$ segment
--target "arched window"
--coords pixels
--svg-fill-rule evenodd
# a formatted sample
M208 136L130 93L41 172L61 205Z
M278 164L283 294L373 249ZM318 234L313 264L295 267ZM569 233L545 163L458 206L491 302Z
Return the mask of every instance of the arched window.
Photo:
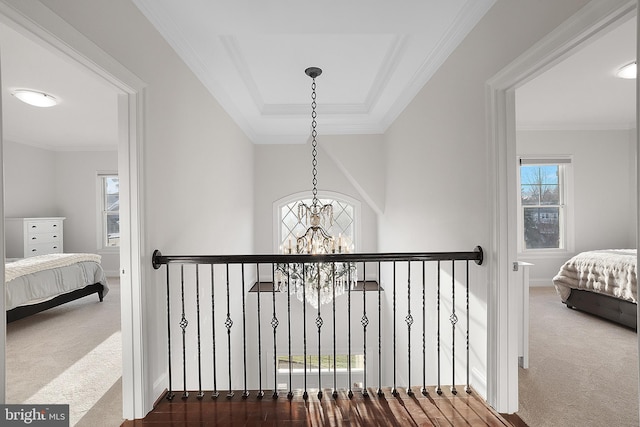
M319 192L318 199L321 204L331 204L333 208L333 224L325 224L325 231L335 237L342 236L344 240L351 243L350 252L356 252L359 244L358 237L360 210L360 202L339 193ZM290 239L295 242L297 238L305 233L309 225L299 218L298 206L301 202L310 205L312 200L308 191L288 196L274 203L274 218L276 225L274 229L274 250L280 253L282 248Z

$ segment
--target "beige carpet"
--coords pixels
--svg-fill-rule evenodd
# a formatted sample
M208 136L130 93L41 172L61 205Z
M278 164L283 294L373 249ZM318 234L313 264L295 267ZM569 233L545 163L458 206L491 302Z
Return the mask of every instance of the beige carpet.
M70 426L120 426L122 421L120 314L120 295L118 278L109 278L110 290L101 304L96 295L92 295L12 323L7 325L7 403L26 403L43 404L64 403L70 405Z
M638 370L637 334L632 330L568 308L562 304L553 287L531 288L530 297L530 368L519 371L519 416L531 427L611 426L630 427L639 425Z

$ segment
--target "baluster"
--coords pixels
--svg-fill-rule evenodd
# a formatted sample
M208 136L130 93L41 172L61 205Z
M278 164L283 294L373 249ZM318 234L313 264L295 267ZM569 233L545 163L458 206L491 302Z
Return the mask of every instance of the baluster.
M382 337L382 328L381 305L381 289L382 285L381 280L381 263L379 260L377 263L378 267L377 271L378 285L379 283L378 290L378 387L376 393L381 398L384 394L381 387L382 357L381 359Z
M422 395L427 396L428 394L426 383L426 317L426 262L422 260L422 357L422 366L423 378L421 391Z
M348 283L347 290L348 300L347 304L348 304L347 310L348 318L348 358L347 362L348 366L348 397L351 398L353 397L352 384L351 344L351 279L351 267L348 270Z
M231 327L233 326L233 322L230 316L230 287L229 268L229 264L225 264L226 266L226 293L227 313L225 322L225 326L227 329L228 358L228 367L229 389L226 397L229 399L233 397L234 393L232 387L232 367L231 360L232 362L231 345Z
M466 316L467 320L466 339L466 383L465 390L468 394L472 392L470 385L469 356L470 351L469 340L470 316L469 312L470 308L469 303L469 262L467 259L466 264Z
M307 282L308 278L306 272L306 264L303 264L303 297L302 301L303 309L303 364L304 372L303 376L304 384L303 399L306 400L308 399L307 385L307 348L306 325L306 307L307 303L306 294Z
M277 377L277 333L278 321L276 313L275 282L275 264L272 263L272 274L274 285L272 288L272 316L271 324L273 331L273 348L274 370L274 388L272 398L277 399L278 398Z
M256 278L258 286L257 293L257 306L258 318L257 322L258 342L258 359L259 381L259 388L257 396L258 399L262 399L264 397L264 393L262 385L262 351L261 328L261 288L260 273L259 264L256 264ZM274 276L273 281L273 287L277 286L276 285Z
M291 296L290 292L291 280L290 274L291 268L290 264L287 264L287 302L288 324L288 362L289 390L287 396L289 400L293 400L292 383L292 362L291 339Z
M215 289L214 268L214 264L211 264L211 287L212 309L212 342L213 364L213 373L214 389L211 398L215 398L219 397L219 393L217 389L217 377L216 354L216 327L215 318L216 320L215 311Z
M408 383L406 392L408 396L413 396L414 394L411 388L411 327L413 322L413 318L411 312L411 262L408 260L407 265L408 270L407 271L408 276L407 285L407 295L408 313L405 319L407 326L408 358Z
M335 261L332 265L332 276L333 280L332 293L332 305L333 327L333 391L332 395L335 400L338 397L337 386L336 361L336 301L335 288L337 284L336 281L336 268Z
M315 322L317 327L318 341L318 393L317 395L318 399L322 399L323 393L322 394L321 375L321 328L323 324L323 320L321 316L320 308L321 304L321 299L320 290L321 286L320 269L320 265L318 265L317 286L317 296L318 300L317 307L317 316Z
M439 259L437 262L437 299L436 297L437 305L437 382L436 393L440 395L442 394L441 383L441 350L440 327L440 301L441 271L441 267Z
M367 317L366 306L366 262L363 262L363 285L362 289L363 303L363 315L361 319L361 323L363 327L363 388L362 393L365 398L369 396L367 388L367 326L369 322Z
M184 399L188 398L189 393L187 391L186 376L187 378L186 369L186 329L188 325L188 322L185 315L185 306L184 283L184 266L185 265L181 264L181 305L182 311L180 323L180 326L182 330L182 346L183 368L183 393L182 398Z
M392 395L397 397L399 393L398 392L396 386L396 261L393 261L393 289L392 294L393 303L392 308L393 316L393 384Z
M245 264L241 264L242 296L242 315L243 337L243 362L244 384L244 390L242 396L243 399L246 399L249 395L247 388L247 349L246 344L247 340L246 335L246 309L245 278Z
M166 268L166 280L167 302L167 330L168 352L168 375L169 383L168 387L167 400L172 400L176 396L173 392L172 385L172 368L171 345L171 328L170 305L170 281L169 266L167 263Z
M450 321L452 326L452 358L451 356L452 364L452 382L451 391L453 395L458 394L455 385L455 335L455 327L458 320L455 310L455 262L456 261L452 260L452 313L450 317Z
M199 265L196 264L195 268L196 276L196 305L197 327L197 341L198 363L198 375L199 391L197 397L198 399L202 399L204 397L204 393L202 390L202 376L201 353L201 335L200 312L200 304L199 281Z

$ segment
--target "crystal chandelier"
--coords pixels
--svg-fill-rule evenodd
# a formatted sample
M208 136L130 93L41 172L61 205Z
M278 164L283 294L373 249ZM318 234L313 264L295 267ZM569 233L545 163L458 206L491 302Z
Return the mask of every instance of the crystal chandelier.
M348 253L350 249L349 239L340 235L336 238L328 233L324 228L333 226L333 206L329 204L322 204L317 197L317 159L316 84L315 80L322 72L321 68L311 67L304 71L312 80L312 120L311 124L312 148L312 199L309 205L302 202L298 205L298 220L308 227L305 233L296 238L295 248L291 239L282 250L284 254L315 254ZM331 263L282 263L276 265L276 274L274 286L280 291L284 292L288 290L302 302L306 301L316 309L321 304L330 303L335 297L343 294L348 286L353 288L357 282L357 272L355 263L349 262L333 262Z

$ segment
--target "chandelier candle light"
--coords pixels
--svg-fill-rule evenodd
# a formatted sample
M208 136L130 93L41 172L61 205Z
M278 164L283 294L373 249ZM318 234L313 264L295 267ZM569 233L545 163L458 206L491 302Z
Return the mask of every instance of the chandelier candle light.
M317 197L317 159L316 84L315 80L322 72L321 68L311 67L304 71L312 80L312 120L311 124L312 150L312 200L309 206L302 201L298 206L298 220L308 227L304 234L296 238L295 246L291 237L282 249L283 254L315 254L348 253L351 245L348 237L339 234L337 239L324 229L333 225L333 204L322 204ZM281 263L276 265L276 274L274 286L280 291L284 292L288 290L302 302L306 301L317 309L319 304L331 303L334 297L344 294L347 286L354 287L357 282L357 270L354 262L332 262L330 263Z

